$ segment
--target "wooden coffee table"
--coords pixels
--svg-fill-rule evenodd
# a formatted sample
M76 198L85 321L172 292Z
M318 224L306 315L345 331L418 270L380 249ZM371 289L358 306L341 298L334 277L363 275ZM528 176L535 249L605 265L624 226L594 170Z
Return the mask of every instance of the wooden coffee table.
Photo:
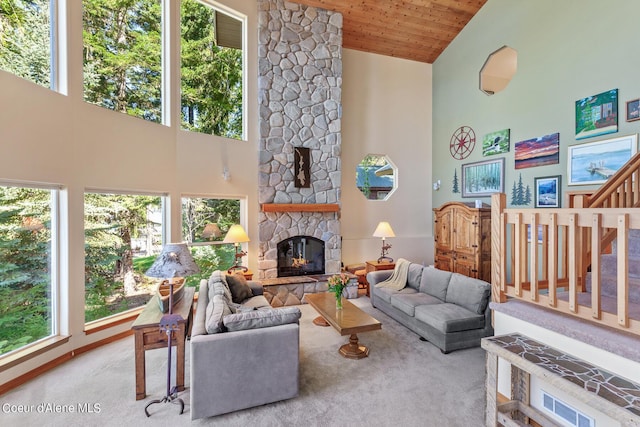
M343 357L353 359L361 359L368 356L369 352L369 348L359 343L357 333L372 331L381 329L381 324L379 321L367 314L347 300L343 297L343 310L336 310L336 300L333 294L329 293L305 294L305 300L332 326L343 336L350 335L349 343L340 347L339 352Z

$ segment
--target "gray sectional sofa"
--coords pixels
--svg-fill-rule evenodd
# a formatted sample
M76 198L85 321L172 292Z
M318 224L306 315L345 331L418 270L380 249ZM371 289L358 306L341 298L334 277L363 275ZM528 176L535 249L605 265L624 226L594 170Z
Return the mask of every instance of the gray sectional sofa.
M451 351L480 345L481 338L493 335L489 305L491 287L489 283L459 274L439 270L433 267L424 267L418 264L411 263L408 270L406 287L398 291L375 285L392 276L393 270L368 272L367 279L370 285L370 297L372 305L385 313L439 348L445 355Z
M298 307L272 308L262 294L262 286L252 282L246 282L242 277L240 282L216 270L208 280L202 280L200 284L197 306L192 329L190 347L190 410L192 419L207 417L292 398L298 395L299 387L299 325L300 311Z

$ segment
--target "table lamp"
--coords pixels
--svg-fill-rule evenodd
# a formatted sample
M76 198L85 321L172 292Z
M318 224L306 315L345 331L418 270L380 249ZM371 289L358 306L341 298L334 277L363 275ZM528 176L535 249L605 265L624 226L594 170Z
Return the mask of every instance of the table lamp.
M168 306L168 314L164 314L160 321L160 331L167 335L168 360L167 367L167 372L166 395L161 399L157 399L150 402L144 408L147 418L151 415L147 409L152 405L158 403L173 403L174 401L180 404L180 414L182 414L184 409L184 402L177 395L177 387L171 388L171 360L172 334L179 329L178 324L184 319L178 314L172 314L172 310L174 302L174 279L180 278L197 273L200 271L194 260L188 247L185 243L171 243L165 245L160 254L145 274L150 277L167 278L169 283ZM163 298L160 292L161 283L158 289L158 297L162 300ZM183 292L180 292L175 302L179 301ZM184 285L184 280L182 280L182 285L179 290L183 291ZM162 301L161 308L164 312Z
M373 234L374 237L382 237L382 242L381 257L378 258L377 262L393 262L392 258L386 256L387 251L392 247L390 244L385 244L385 238L390 237L396 237L389 223L385 221L383 221L378 224Z
M203 239L209 239L211 240L219 237L223 234L219 227L216 223L208 223L203 230L202 235Z
M233 224L229 229L222 243L233 243L235 247L235 260L234 265L227 270L227 273L231 274L235 272L236 270L240 270L244 272L248 271L247 267L241 265L242 257L248 254L240 249L240 244L251 241L242 226L238 224Z
M186 243L169 243L164 246L162 250L150 268L146 271L145 276L166 279L167 279L169 288L168 295L163 295L164 282L160 283L157 293L160 300L161 310L166 313L165 306L168 297L168 310L171 314L172 305L180 300L182 296L182 289L184 285L184 277L192 274L199 273L200 269L196 264ZM181 285L176 291L174 296L174 286Z

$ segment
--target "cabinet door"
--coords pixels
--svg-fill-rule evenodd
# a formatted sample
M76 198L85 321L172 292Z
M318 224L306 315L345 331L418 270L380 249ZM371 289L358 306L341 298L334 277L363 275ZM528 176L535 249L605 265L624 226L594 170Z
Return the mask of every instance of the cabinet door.
M454 265L453 254L449 252L437 252L435 256L435 267L440 270L454 272Z
M451 209L447 209L436 213L434 229L434 235L437 250L451 251L452 249L453 215L454 211Z
M478 278L478 271L476 262L475 257L467 255L463 253L457 253L455 258L455 262L454 267L452 271L470 277L474 278Z
M454 218L454 233L453 250L457 253L463 253L471 255L475 254L477 252L479 240L478 237L478 215L461 209L458 209Z

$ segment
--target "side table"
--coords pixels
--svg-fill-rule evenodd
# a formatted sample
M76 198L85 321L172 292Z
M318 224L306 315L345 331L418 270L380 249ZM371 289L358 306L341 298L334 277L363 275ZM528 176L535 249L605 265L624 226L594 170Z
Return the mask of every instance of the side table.
M366 261L365 270L366 293L367 296L370 296L370 286L366 279L366 274L373 271L389 270L393 270L395 267L395 262L388 262L370 261Z
M161 312L156 296L154 295L134 322L132 328L134 332L135 348L136 401L146 398L146 382L145 351L160 348L167 348L167 333L160 331L160 320L165 313ZM184 391L185 363L185 345L186 337L190 334L193 316L193 304L195 288L191 287L185 287L182 299L174 305L172 313L180 315L183 319L179 324L179 329L172 334L172 345L176 346L177 353L176 368L176 390Z

